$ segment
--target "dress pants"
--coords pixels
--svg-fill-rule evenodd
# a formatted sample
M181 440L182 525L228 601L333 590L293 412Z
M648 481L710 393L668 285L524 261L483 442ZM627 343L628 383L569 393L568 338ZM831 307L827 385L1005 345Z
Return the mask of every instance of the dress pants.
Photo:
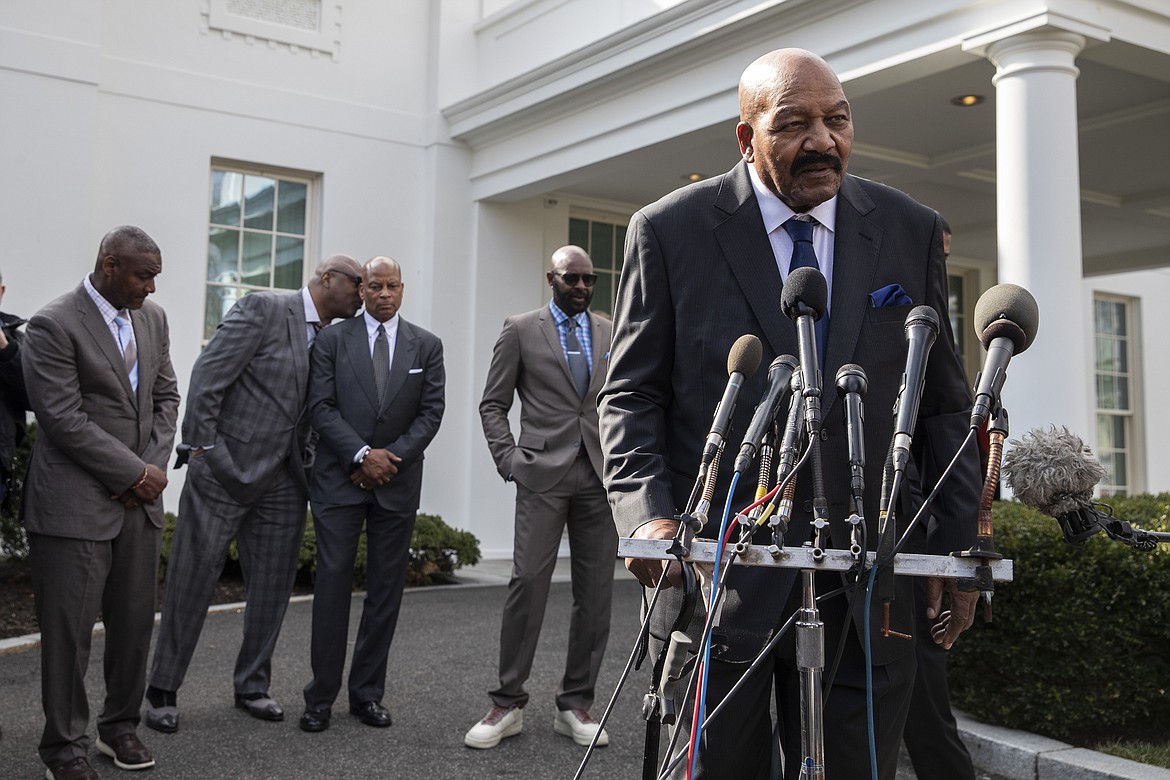
M523 687L530 674L545 613L550 584L564 530L568 526L573 600L565 669L555 702L559 710L588 709L593 705L596 684L609 635L617 535L605 492L587 456L582 453L556 487L538 494L517 483L513 569L503 613L500 637L499 687L488 693L494 704L504 707L526 704L529 696Z
M975 780L975 773L969 752L959 736L950 701L946 667L948 652L930 639L931 621L925 617L925 579L917 578L915 594L918 601L916 650L918 666L911 703L903 738L917 778L945 778L949 780Z
M311 661L313 677L303 691L307 708L331 707L340 692L346 657L354 563L362 527L366 526L367 550L367 589L348 679L349 704L381 701L385 692L387 660L397 623L405 582L410 542L417 512L392 512L381 507L372 495L365 502L353 505L328 504L313 500L312 505L317 548L317 563L311 641Z
M97 541L30 534L30 568L41 635L42 704L46 721L39 748L40 759L50 767L89 753L89 707L85 685L94 625L100 610L106 634L103 668L106 693L103 708L97 720L98 735L107 743L124 734L136 732L145 685L145 673L153 627L158 558L161 534L140 508L126 510L122 531L112 540Z
M793 626L734 696L733 700L712 722L703 736L695 779L797 780L800 776L802 754L800 673L795 658L795 630ZM826 779L831 780L857 780L871 777L866 706L865 658L851 620L843 655L824 709L823 726ZM901 737L907 713L916 664L913 651L890 663L873 667L874 705L879 780L894 780ZM748 669L750 662L726 662L713 657L708 678L706 712L709 716ZM837 646L838 627L846 624L845 596L839 595L818 604L825 627L825 653L823 679L827 681ZM675 753L686 748L693 711L689 705L680 717L684 730L676 744ZM665 604L660 603L662 619L672 619L677 613L674 588ZM800 582L795 583L783 615L787 618L800 604ZM700 606L687 632L696 642L702 631L703 610ZM682 760L670 777L686 777L686 759ZM656 615L655 635L666 636ZM778 720L772 723L770 708L774 702ZM822 578L818 578L818 593L826 592ZM689 666L683 681L691 679Z
M235 537L246 590L243 639L233 674L234 692L243 695L269 693L271 662L295 579L307 510L307 499L286 468L277 474L273 485L252 505L240 505L217 481L201 455L191 459L187 479L180 499L179 516L165 578L160 627L149 678L151 686L174 692L180 687L198 642L216 582L222 571L231 541Z

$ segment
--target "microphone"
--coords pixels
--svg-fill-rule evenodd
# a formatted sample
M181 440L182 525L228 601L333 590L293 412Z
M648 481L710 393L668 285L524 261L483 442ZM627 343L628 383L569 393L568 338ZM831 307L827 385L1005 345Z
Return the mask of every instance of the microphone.
M987 290L977 302L974 314L975 329L987 353L983 367L976 379L975 398L970 421L970 429L978 429L984 424L999 398L1006 376L1006 368L1012 356L1026 350L1034 340L1039 324L1038 306L1033 296L1025 288L1012 284L999 284Z
M845 423L847 438L847 448L851 477L850 485L858 513L862 513L862 504L864 496L864 469L865 465L863 428L864 420L862 400L868 388L867 376L862 368L855 364L846 364L839 369L836 376L836 384L838 395L843 401L845 413Z
M803 396L805 400L805 420L810 437L817 435L820 424L820 400L822 385L815 331L815 324L827 309L828 292L826 279L817 268L803 267L792 271L783 286L781 297L781 307L784 314L795 322L797 328L800 365L803 376Z
M1021 503L1057 520L1068 543L1079 543L1101 530L1111 538L1142 551L1152 551L1161 543L1170 543L1170 533L1143 530L1113 516L1110 508L1092 501L1092 492L1107 472L1082 439L1065 428L1051 426L1047 429L1033 429L1019 440L1011 440L1012 448L1003 458L1003 469L1006 482Z
M939 331L939 318L934 309L926 304L912 308L905 321L905 333L908 344L906 367L902 379L902 384L895 405L895 425L892 446L893 469L902 472L910 459L910 447L924 385L926 368L929 352Z
M797 359L787 354L775 358L770 365L768 371L769 387L767 393L757 406L742 443L734 468L736 473L743 473L758 453L763 438L774 422L785 396L788 392L793 374L799 367Z
M762 357L762 344L759 338L752 334L745 334L736 340L730 350L727 363L729 378L723 395L716 409L714 420L706 441L701 462L700 473L704 475L718 452L722 449L737 397L744 381L756 372Z

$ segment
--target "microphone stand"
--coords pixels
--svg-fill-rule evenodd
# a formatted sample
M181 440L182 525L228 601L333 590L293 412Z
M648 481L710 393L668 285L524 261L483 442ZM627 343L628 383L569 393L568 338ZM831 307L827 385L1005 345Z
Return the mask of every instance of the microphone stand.
M1004 442L1008 434L1008 414L1001 404L997 404L993 410L987 424L989 446L986 473L978 511L976 541L969 550L952 553L957 557L979 559L979 564L975 569L973 578L960 580L959 587L963 590L979 590L984 600L983 618L986 623L992 622L992 598L994 590L991 567L991 561L1004 558L995 550L992 516L992 503L995 498L1000 476Z

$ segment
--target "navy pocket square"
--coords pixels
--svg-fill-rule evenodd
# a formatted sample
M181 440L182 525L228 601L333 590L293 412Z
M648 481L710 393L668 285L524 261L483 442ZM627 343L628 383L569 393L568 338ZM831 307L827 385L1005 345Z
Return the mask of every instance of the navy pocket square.
M907 305L911 305L913 301L900 284L894 283L876 290L869 294L870 305L875 308L880 308L890 306Z

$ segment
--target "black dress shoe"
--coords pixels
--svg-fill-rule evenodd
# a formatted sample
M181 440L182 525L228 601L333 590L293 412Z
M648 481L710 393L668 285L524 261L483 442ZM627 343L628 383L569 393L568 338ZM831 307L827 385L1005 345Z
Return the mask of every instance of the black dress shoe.
M282 721L284 716L283 710L279 704L265 694L255 695L243 695L236 693L235 698L235 706L245 711L254 718L267 721Z
M303 731L313 733L324 731L329 728L331 716L331 711L329 707L319 708L306 707L299 721L299 726Z
M363 724L374 727L390 727L392 720L389 711L379 703L374 701L370 701L357 704L350 704L350 713L357 716Z

